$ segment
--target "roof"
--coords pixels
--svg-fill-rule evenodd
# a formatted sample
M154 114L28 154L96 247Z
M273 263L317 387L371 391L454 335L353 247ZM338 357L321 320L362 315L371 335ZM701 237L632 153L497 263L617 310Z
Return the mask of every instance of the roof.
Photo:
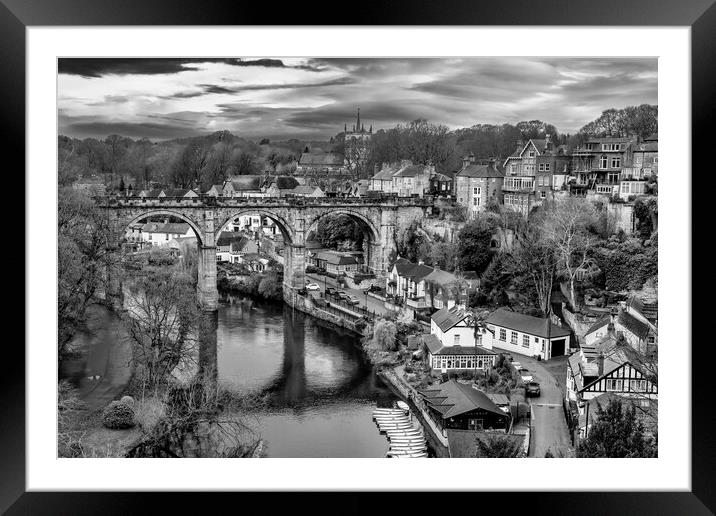
M636 296L632 296L627 302L627 306L632 309L640 313L641 315L650 320L654 320L658 319L658 301L646 302Z
M652 134L645 138L644 139L645 142L656 141L658 141L658 133L652 133Z
M423 264L413 264L413 266L409 269L402 275L410 278L414 280L414 281L418 281L424 278L435 270L431 267L427 266Z
M571 332L567 329L553 323L549 319L530 316L514 312L501 308L494 312L487 318L486 323L520 331L532 335L538 336L544 338L551 338L569 336Z
M302 195L312 195L317 191L322 193L320 188L313 186L303 185L299 185L292 189L292 193Z
M243 239L249 239L240 232L226 231L222 231L216 241L216 246L222 246L229 245L233 242L241 241Z
M497 353L481 346L466 346L454 345L452 346L446 346L435 352L430 351L432 354L443 355L468 355L472 356L477 355L496 355Z
M475 178L504 177L505 173L490 165L485 165L471 164L459 171L456 175L457 176Z
M393 175L396 171L394 169L390 168L386 168L381 170L377 173L373 175L371 179L376 180L384 180L388 181L392 180Z
M491 399L496 405L509 405L510 401L506 394L490 393L486 393L487 397Z
M498 415L502 417L508 417L506 413L499 409L491 399L482 391L473 388L469 385L463 384L454 380L450 380L432 388L425 390L419 392L432 407L443 406L449 406L447 411L442 414L443 419L454 417L477 409L481 409Z
M430 353L434 354L439 353L440 349L443 347L441 342L436 335L432 334L425 334L421 336L423 342L430 352Z
M399 169L398 171L394 173L392 177L413 177L421 175L425 175L430 174L430 170L427 166L421 165L409 165Z
M443 332L447 331L468 317L469 314L456 306L449 308L444 308L434 313L431 317L431 319L438 327Z
M443 270L436 268L424 278L426 282L427 281L441 285L447 285L453 282L457 281L458 278L453 274Z
M183 197L187 195L188 194L192 193L196 195L192 190L188 189L167 189L163 190L163 191L166 197Z
M397 269L397 273L402 276L406 272L412 268L415 264L404 258L398 258L393 264L391 268L395 267Z
M651 327L646 323L640 320L631 314L625 311L621 311L617 318L618 322L636 336L643 339L647 337L651 329Z
M182 235L187 233L190 229L189 224L185 223L147 223L143 225L142 232L153 233L182 234Z
M299 159L299 165L310 166L342 166L344 163L344 159L343 155L336 153L328 153L316 151L303 152Z
M230 184L233 189L241 191L244 190L258 190L260 186L263 176L257 175L241 175L237 176L233 176L224 183L224 187Z
M324 260L329 263L337 265L356 264L358 263L355 257L347 254L341 254L331 251L318 252L316 257L320 260Z
M609 323L611 319L611 315L605 315L597 320L595 323L590 326L585 335L593 332L605 326Z

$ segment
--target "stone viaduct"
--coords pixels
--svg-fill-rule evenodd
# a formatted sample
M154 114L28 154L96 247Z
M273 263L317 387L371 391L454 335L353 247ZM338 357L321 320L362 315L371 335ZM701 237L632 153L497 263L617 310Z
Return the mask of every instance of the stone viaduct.
M369 269L377 275L385 274L391 257L396 249L394 234L399 221L404 218L422 218L431 212L431 199L386 197L384 198L220 198L204 196L195 198L148 198L110 196L97 198L97 203L108 210L108 216L117 234L123 236L127 227L148 217L167 216L182 220L191 226L197 236L198 250L198 271L197 294L200 305L207 311L217 310L218 302L216 255L216 241L220 233L226 230L233 220L242 215L258 215L271 219L281 231L284 241L284 299L291 305L295 292L304 288L305 258L305 243L309 234L315 230L319 221L326 217L343 214L355 221L364 232L364 260Z

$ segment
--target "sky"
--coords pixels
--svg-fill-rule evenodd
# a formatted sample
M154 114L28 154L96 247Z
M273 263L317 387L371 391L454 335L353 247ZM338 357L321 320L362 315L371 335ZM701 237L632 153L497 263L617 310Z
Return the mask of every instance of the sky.
M573 133L608 109L643 104L657 104L657 60L653 58L316 58L260 58L228 58L60 59L58 65L58 111L59 133L67 136L103 138L110 134L161 140L205 134L225 130L246 138L301 139L327 139L353 124L359 107L365 128L385 129L420 118L446 125L452 129L480 124L499 124L538 119L556 126L561 133Z

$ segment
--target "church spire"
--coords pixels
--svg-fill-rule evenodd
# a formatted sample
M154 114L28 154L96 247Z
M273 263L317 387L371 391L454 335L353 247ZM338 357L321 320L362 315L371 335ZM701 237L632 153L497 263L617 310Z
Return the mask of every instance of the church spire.
M357 111L357 120L356 127L359 131L361 127L360 116L360 108L358 108Z

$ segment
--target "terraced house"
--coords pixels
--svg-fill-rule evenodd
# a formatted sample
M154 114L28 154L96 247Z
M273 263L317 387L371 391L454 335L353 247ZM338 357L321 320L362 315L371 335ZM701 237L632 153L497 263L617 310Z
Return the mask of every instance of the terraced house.
M503 165L505 170L505 176L502 187L504 205L526 216L534 206L540 205L545 199L551 198L551 191L561 189L565 183L569 172L571 159L567 147L563 145L554 145L549 134L543 139L531 139L524 145L520 144L513 154L506 159Z
M637 142L636 138L626 137L606 137L604 138L590 138L581 146L574 149L572 153L572 173L576 180L572 189L576 192L590 192L599 194L614 195L618 194L623 168L632 166L633 152Z
M479 213L484 211L491 200L498 204L502 204L504 173L496 167L495 160L491 159L481 163L476 162L474 154L464 157L462 168L455 174L455 186L457 202L462 205L467 207L470 218L474 218Z

